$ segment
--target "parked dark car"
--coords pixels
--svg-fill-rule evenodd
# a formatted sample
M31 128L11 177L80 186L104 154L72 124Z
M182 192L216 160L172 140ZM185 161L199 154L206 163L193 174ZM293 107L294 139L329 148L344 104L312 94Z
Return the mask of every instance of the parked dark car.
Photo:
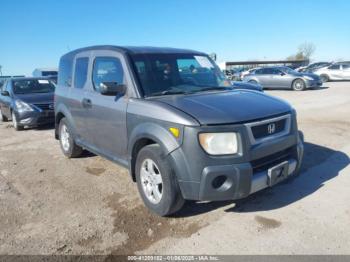
M0 116L3 122L11 119L16 130L22 130L25 126L30 127L34 127L45 124L54 123L54 105L53 105L55 85L51 80L44 78L27 78L25 77L21 78L9 78L2 87L0 97Z
M260 68L254 71L250 74L244 77L243 81L256 84L256 83L260 84L264 88L277 88L292 89L296 91L301 91L310 88L315 88L321 86L323 83L321 79L318 75L309 73L301 73L294 70L288 67L282 66L277 67L268 67Z
M287 103L261 92L233 88L216 64L204 53L189 50L166 48L139 47L96 46L69 52L60 59L58 79L58 85L55 92L56 138L59 139L62 151L68 158L80 156L84 148L104 157L129 169L132 180L136 182L141 196L146 206L159 215L164 216L175 212L183 206L185 199L210 201L229 200L243 198L255 192L274 185L287 178L298 173L303 153L303 145L298 133L295 110Z

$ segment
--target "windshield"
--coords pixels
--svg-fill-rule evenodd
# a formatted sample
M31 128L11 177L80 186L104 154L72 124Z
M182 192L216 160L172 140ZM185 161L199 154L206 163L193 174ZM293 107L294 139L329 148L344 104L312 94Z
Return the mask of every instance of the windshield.
M225 90L232 87L230 83L214 62L209 58L210 57L192 54L139 54L131 56L144 96L152 96L178 94L183 94L215 90Z
M43 93L47 93L54 92L55 88L55 86L51 81L44 79L39 79L41 80L36 79L32 80L19 80L13 81L13 92L16 94L24 94Z

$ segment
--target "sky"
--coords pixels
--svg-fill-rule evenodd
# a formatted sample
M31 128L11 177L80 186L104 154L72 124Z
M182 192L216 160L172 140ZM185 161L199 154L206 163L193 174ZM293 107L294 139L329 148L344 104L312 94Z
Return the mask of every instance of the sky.
M104 44L144 46L160 46L185 48L217 54L218 62L233 61L284 59L288 56L294 54L302 43L309 42L316 46L316 50L312 57L313 61L330 60L350 60L350 0L344 0L177 0L59 0L0 0L0 63L3 75L11 75L18 74L31 75L34 69L40 67L57 67L60 57L71 50L92 45Z

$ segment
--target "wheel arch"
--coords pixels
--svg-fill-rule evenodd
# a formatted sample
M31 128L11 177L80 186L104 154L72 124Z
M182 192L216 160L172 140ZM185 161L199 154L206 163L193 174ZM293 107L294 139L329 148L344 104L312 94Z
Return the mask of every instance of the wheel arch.
M128 150L129 168L131 177L134 182L136 181L135 168L137 156L140 150L144 147L151 144L158 144L160 147L164 155L167 155L173 151L181 145L181 141L179 141L165 128L159 125L151 123L146 123L140 125L133 130L130 136L128 144Z

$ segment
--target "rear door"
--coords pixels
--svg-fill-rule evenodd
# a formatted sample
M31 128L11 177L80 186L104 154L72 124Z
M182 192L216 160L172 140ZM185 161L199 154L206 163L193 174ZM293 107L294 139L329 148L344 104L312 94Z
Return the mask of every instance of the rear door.
M89 140L93 140L93 148L99 153L113 159L118 161L122 160L126 160L127 144L126 112L127 108L128 98L127 94L125 95L110 96L102 95L99 90L101 82L115 82L119 84L124 84L130 87L129 78L127 77L128 71L125 60L121 54L115 51L103 50L92 52L91 61L91 71L89 75L87 83L88 87L85 94L85 98L89 100L90 106L88 113L89 122L87 123L89 135L88 133Z
M90 145L92 141L89 137L89 134L87 126L89 109L84 100L87 88L88 88L87 82L87 78L89 70L89 64L91 52L84 52L79 54L74 58L73 72L73 76L71 86L68 97L70 98L69 105L74 122L75 127L77 132L77 137L82 143L86 145Z

